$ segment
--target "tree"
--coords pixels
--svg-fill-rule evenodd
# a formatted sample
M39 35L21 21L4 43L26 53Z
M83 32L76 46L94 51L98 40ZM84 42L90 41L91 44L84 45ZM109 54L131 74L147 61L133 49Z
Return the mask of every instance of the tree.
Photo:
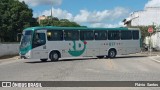
M42 20L41 19L40 25L43 26L55 26L68 27L80 27L80 25L75 22L72 22L67 19L60 19L60 21L57 17L53 17L53 18L49 16L48 19Z
M29 9L27 5L26 6L25 2L20 2L17 0L0 0L0 36L3 42L4 41L9 41L13 42L11 41L16 41L17 33L21 33L24 28L36 25L38 25L38 23L37 23L35 18L32 18L33 14L32 13L32 9Z

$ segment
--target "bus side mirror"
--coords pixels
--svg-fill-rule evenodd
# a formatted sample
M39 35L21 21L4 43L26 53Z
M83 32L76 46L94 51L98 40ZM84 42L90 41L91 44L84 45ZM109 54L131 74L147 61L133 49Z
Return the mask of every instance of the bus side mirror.
M18 33L17 36L17 42L20 42L21 38L23 34L22 33Z

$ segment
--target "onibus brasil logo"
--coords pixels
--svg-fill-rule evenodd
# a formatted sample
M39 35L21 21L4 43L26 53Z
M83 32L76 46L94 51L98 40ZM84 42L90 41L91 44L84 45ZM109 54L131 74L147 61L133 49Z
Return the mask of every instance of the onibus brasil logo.
M75 56L79 56L83 54L86 48L87 42L85 41L73 41L69 43L69 47L70 45L69 50L70 51L68 51L70 55Z

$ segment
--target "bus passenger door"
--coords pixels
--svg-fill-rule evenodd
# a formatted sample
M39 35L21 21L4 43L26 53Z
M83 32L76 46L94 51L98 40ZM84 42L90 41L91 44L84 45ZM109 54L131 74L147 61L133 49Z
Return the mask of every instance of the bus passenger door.
M36 31L33 37L34 38L33 41L33 48L32 57L36 59L47 59L48 57L48 53L46 45L46 30L39 30L37 31Z

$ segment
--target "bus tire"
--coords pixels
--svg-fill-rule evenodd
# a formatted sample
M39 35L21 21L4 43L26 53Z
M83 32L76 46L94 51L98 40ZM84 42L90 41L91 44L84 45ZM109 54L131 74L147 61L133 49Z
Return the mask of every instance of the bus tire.
M59 57L59 53L55 51L53 51L49 54L51 55L49 56L52 62L58 61L60 56Z
M97 56L97 58L101 59L105 57L103 56Z
M115 58L117 53L115 49L110 49L108 53L108 57L111 58Z
M46 62L48 60L46 59L39 59L43 62Z

